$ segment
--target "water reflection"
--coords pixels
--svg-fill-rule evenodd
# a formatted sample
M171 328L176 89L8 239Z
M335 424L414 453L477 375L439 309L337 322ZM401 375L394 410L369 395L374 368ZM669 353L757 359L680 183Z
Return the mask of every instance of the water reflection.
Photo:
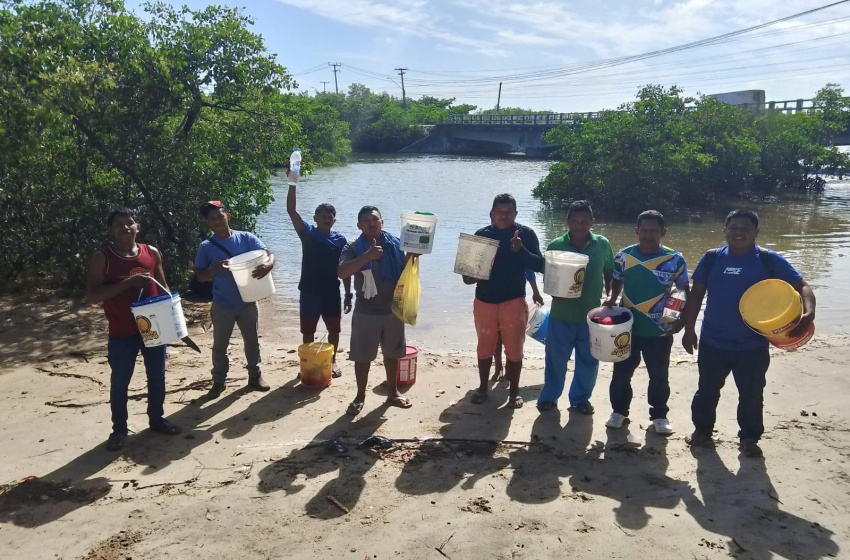
M400 213L404 210L431 211L439 216L434 253L421 259L422 296L419 323L408 331L413 342L470 351L475 347L471 313L473 293L452 271L459 232L471 233L489 222L488 214L494 194L508 191L517 197L520 221L536 230L543 244L565 232L565 214L562 209L545 207L530 195L533 188L546 171L550 163L519 158L487 158L416 155L399 156L375 156L356 160L344 167L324 169L305 179L298 190L299 206L303 219L310 219L317 204L330 201L337 208L337 230L353 240L357 235L356 212L364 204L374 204L382 210L388 230L398 234ZM759 243L783 253L814 286L818 297L818 332L837 332L846 322L840 313L850 294L850 218L850 181L834 180L821 195L781 203L741 204L759 211L762 221ZM285 212L286 184L281 176L273 180L276 202L260 222L260 235L278 255L280 264L275 276L278 292L274 303L279 309L297 314L297 285L300 268L300 243ZM664 243L684 253L691 269L706 250L723 244L723 217L734 205L669 216L669 231ZM636 242L633 222L610 221L601 216L595 230L609 238L615 249ZM532 354L542 353L542 345L528 345ZM283 328L297 329L296 321Z

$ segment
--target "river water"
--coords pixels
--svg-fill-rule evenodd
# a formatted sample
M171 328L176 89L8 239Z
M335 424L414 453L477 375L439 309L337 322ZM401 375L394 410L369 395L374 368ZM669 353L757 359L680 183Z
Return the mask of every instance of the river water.
M298 207L304 220L311 220L316 205L330 201L337 209L336 229L352 241L357 236L356 213L366 203L381 208L387 231L399 235L399 216L404 209L432 212L439 217L433 253L422 257L420 267L422 289L418 325L407 328L410 343L432 350L457 350L470 354L476 345L472 314L473 286L466 286L453 270L459 232L471 233L489 223L488 215L494 195L509 191L518 199L518 221L535 229L542 245L565 232L565 212L547 207L531 196L532 189L546 173L550 162L513 158L493 158L417 155L359 157L344 167L322 169L303 179L298 190ZM814 288L818 299L817 328L823 334L846 332L849 321L846 312L850 295L850 180L830 180L824 193L791 202L746 204L759 212L761 222L759 244L783 253ZM277 255L275 309L280 312L264 320L286 330L297 331L298 280L300 272L301 246L285 210L287 186L284 176L272 178L275 200L268 213L259 219L259 235ZM694 213L666 216L669 225L664 244L683 253L691 271L707 249L723 245L723 218L732 205ZM609 238L614 250L635 243L634 223L600 219L593 230ZM526 347L533 355L542 354L542 346L530 340ZM348 319L343 325L343 341L349 331ZM538 274L538 284L542 290L542 276Z

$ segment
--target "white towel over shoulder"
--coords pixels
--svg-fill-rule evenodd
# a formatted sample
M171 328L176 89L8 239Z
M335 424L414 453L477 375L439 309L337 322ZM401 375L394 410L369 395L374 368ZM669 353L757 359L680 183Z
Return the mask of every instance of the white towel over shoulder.
M377 287L374 278L372 269L362 270L363 278L364 279L363 286L364 298L368 300L374 298L378 293Z

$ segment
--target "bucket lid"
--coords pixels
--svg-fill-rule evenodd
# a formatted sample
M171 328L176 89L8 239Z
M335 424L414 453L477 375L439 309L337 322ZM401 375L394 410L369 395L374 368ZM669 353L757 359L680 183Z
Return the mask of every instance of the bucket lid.
M740 299L739 306L739 311L745 322L755 329L771 331L781 328L797 320L802 312L802 304L800 296L794 288L788 283L778 279L768 279L757 283L749 288Z
M131 308L144 306L164 301L171 300L177 298L179 299L179 292L175 291L170 295L165 294L148 298L132 303L131 304Z
M409 356L418 355L418 348L413 346L407 345L406 348L406 356Z

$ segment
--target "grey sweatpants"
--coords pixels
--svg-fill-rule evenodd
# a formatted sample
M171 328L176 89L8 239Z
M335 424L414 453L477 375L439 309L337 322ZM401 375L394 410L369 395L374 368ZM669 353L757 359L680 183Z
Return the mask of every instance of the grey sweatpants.
M261 373L260 369L261 361L258 332L259 314L256 302L244 304L241 308L234 308L213 304L211 308L211 317L213 326L212 375L214 383L224 383L229 369L228 348L234 325L238 325L242 336L249 378L259 377Z

